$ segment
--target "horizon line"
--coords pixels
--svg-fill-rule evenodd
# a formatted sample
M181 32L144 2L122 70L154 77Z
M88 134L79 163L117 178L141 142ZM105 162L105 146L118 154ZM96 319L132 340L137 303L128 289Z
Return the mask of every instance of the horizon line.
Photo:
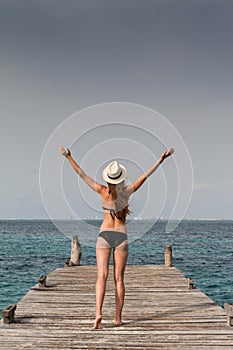
M102 219L103 218L88 217L84 217L82 218L61 218L53 219L53 220L49 218L2 218L0 219L0 223L4 221L52 221L50 222L57 221L81 221L85 220L96 221L101 221ZM191 218L175 219L169 220L168 218L164 218L146 217L145 218L141 217L137 217L135 218L129 219L129 221L141 221L146 220L167 221L216 221L233 221L233 218Z

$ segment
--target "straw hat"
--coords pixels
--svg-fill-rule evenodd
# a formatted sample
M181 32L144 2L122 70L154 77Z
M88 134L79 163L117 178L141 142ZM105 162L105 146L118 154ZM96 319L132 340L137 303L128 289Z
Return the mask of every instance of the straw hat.
M127 175L127 171L125 167L117 162L118 161L112 161L103 171L103 179L108 183L114 184L118 184L125 180Z

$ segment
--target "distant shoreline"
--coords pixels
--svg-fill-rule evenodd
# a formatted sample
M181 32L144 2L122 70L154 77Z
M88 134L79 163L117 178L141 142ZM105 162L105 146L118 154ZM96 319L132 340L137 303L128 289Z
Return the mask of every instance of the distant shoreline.
M55 219L51 220L51 219L31 218L21 218L23 219L17 218L4 218L0 220L0 224L9 221L34 221L53 222L60 221L64 222L87 221L100 221L103 219L101 218L90 218L70 219ZM179 222L196 221L212 221L217 222L226 221L228 222L233 221L233 219L219 218L190 218L188 219L179 219L169 220L173 222L181 221ZM162 222L166 222L170 221L167 219L147 218L135 218L137 219L132 218L131 220L129 218L129 221L138 221L138 222L143 221L150 221Z

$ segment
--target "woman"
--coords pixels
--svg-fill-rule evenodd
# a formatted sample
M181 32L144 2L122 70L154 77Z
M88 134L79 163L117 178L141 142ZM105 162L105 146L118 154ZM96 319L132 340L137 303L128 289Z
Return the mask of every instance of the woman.
M101 225L98 239L96 245L96 256L98 271L98 275L96 285L96 317L93 329L101 329L102 313L102 307L104 299L109 268L109 262L111 254L113 248L114 267L115 294L116 314L113 322L117 326L123 325L121 317L125 294L124 279L124 273L128 255L128 244L127 237L126 218L130 213L128 205L128 200L131 194L139 189L144 182L158 167L162 162L174 152L174 149L172 148L162 154L157 162L134 182L126 187L125 182L127 172L125 167L116 161L111 162L103 171L103 178L106 182L107 186L98 183L88 176L73 159L69 150L66 150L60 145L60 151L67 159L78 174L92 190L98 193L102 202L103 212L103 221Z

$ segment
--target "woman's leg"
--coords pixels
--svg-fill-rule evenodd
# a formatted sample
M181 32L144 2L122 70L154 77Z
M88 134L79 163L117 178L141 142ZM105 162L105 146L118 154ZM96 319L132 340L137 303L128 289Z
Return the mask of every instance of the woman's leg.
M96 329L100 329L101 327L102 313L102 307L104 299L106 286L107 277L108 277L109 266L109 262L111 254L111 248L96 248L96 257L97 261L98 275L96 285L96 318L95 323L93 328Z
M124 302L125 291L124 280L124 273L128 255L128 245L124 245L114 250L114 269L115 291L116 314L114 320L114 322L116 326L120 326L122 323L121 318L122 310Z

